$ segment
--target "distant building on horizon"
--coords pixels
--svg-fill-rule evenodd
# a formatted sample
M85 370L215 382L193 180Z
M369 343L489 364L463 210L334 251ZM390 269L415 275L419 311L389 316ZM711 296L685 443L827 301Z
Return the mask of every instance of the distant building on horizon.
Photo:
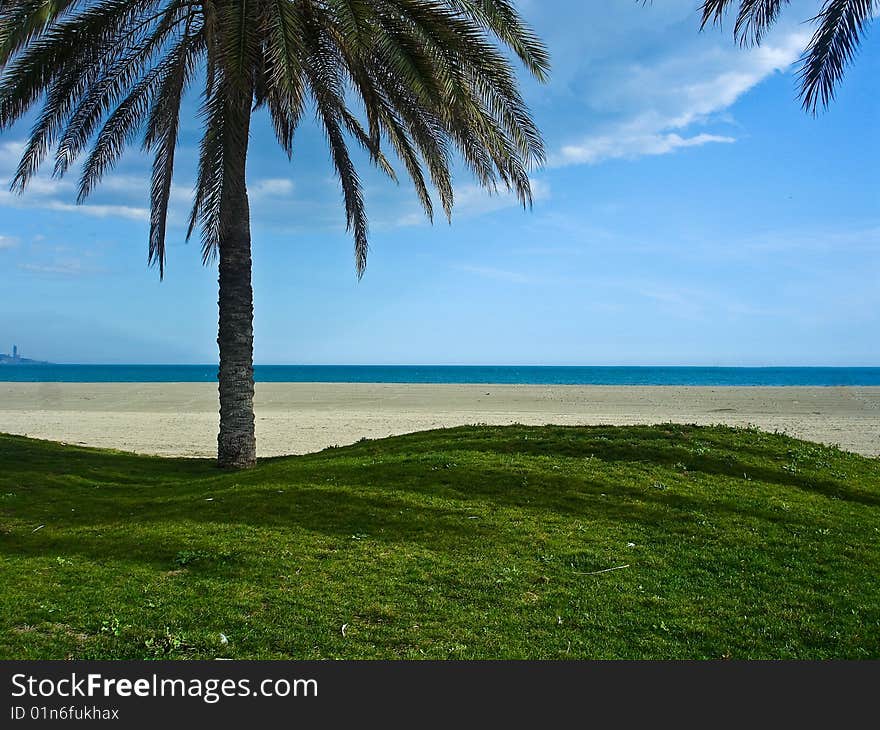
M13 345L12 354L13 359L18 359L18 350L17 345Z

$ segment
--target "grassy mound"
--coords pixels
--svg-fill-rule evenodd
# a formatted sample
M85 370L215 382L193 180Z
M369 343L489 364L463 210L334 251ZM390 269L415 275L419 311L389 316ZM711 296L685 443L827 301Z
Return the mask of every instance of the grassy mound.
M209 461L151 458L0 435L0 655L4 658L748 658L880 657L880 461L756 430L670 426L657 427L473 427L415 434L297 457L267 460L248 473L221 473Z

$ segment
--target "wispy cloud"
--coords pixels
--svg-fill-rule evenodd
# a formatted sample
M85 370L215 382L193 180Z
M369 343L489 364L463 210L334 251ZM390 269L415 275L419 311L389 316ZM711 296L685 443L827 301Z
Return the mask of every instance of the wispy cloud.
M689 132L694 126L707 124L725 112L745 94L770 76L787 71L798 58L809 37L802 29L789 29L776 34L759 47L745 49L736 47L726 36L715 43L685 44L679 52L671 51L650 63L618 63L605 69L601 79L593 79L586 83L584 103L588 116L605 120L572 141L561 144L550 157L549 166L554 167L581 164L596 164L606 160L668 154L680 149L720 143L729 144L737 140L731 135L705 131Z
M39 207L50 210L56 211L78 213L99 218L110 218L114 217L140 221L149 221L149 212L148 208L122 205L84 204L78 205L55 200L44 202Z
M19 269L30 273L47 275L70 276L78 276L102 273L104 269L84 264L80 259L68 259L53 262L43 263L22 263L18 265Z
M113 174L105 176L102 180L98 189L103 192L109 192L127 195L136 196L142 200L145 196L149 195L150 183L150 178L148 174L140 175L129 175Z
M0 191L0 206L27 209L45 210L72 213L101 218L110 218L114 217L139 221L149 221L149 212L147 208L127 205L107 204L95 204L89 203L77 204L54 197L55 191L41 179L35 179L24 195L20 195L6 191Z
M514 193L505 189L492 193L476 183L454 187L454 196L453 219L469 219L511 208L521 207L521 203ZM413 209L398 216L390 226L383 226L380 221L379 227L406 227L426 224L426 219L422 211ZM530 178L533 201L538 202L547 200L552 196L549 184L542 179Z
M260 201L267 198L272 198L285 197L291 195L294 189L294 185L291 180L283 178L269 178L256 181L248 186L248 192L249 196L252 201Z
M16 248L18 244L18 239L14 237L0 235L0 250Z
M843 251L848 253L861 252L880 252L880 225L864 227L856 227L848 229L778 231L770 231L745 239L741 243L741 250L748 256L773 252L806 251L813 253L832 253Z
M696 147L712 143L733 143L737 140L733 137L703 133L687 137L674 133L657 133L631 132L621 129L618 133L589 137L579 144L563 146L559 154L552 160L557 166L571 164L594 164L605 160L622 158L629 159L645 156L664 155L681 148Z
M31 178L24 194L14 193L7 189L0 189L0 206L7 207L75 213L98 218L118 218L140 221L149 221L149 212L146 207L124 204L85 203L74 204L76 185L70 178L75 176L75 170L63 179L56 179L43 172ZM145 195L148 188L146 180L138 176L110 175L102 182L101 190L126 198L136 195ZM24 141L7 141L0 144L0 179L9 180L14 173L14 168L24 148Z
M519 272L500 269L491 267L468 265L458 265L454 267L458 270L484 278L498 280L518 284L526 284L532 282L532 278Z
M491 193L477 184L470 184L454 189L455 203L454 215L472 217L489 213L508 208L521 206L520 201L513 192L507 190ZM530 182L533 198L536 202L546 200L551 197L550 186L543 180L532 178Z
M23 200L26 195L29 198L35 196L41 199L54 196L65 195L73 196L75 187L71 181L67 180L58 180L41 174L34 177L29 181L26 191L22 196L15 193L4 191L11 199Z
M8 141L0 142L0 169L4 170L17 165L19 160L25 149L25 142L22 140L10 140Z

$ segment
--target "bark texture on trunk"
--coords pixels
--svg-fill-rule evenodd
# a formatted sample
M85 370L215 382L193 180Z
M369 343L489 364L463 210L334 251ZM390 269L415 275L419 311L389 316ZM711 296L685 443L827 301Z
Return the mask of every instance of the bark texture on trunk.
M219 374L220 425L218 439L218 463L219 467L241 469L256 465L256 445L253 403L254 388L253 369L253 295L251 274L252 264L248 198L245 179L250 103L250 98L242 101L237 113L238 120L244 120L244 129L238 129L234 135L236 142L227 145L221 201L219 248Z

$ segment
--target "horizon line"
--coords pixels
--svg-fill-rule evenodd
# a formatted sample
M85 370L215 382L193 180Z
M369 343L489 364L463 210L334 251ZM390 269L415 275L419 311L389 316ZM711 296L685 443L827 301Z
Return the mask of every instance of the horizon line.
M628 368L635 369L674 368L687 369L691 368L710 369L880 369L880 364L869 365L859 364L852 365L802 364L744 365L712 364L594 364L498 363L314 363L254 363L254 367L338 368L342 367L363 368L573 368ZM18 367L30 365L37 366L110 367L219 367L219 362L181 362L155 363L133 362L59 362L40 361L32 363L21 363Z

